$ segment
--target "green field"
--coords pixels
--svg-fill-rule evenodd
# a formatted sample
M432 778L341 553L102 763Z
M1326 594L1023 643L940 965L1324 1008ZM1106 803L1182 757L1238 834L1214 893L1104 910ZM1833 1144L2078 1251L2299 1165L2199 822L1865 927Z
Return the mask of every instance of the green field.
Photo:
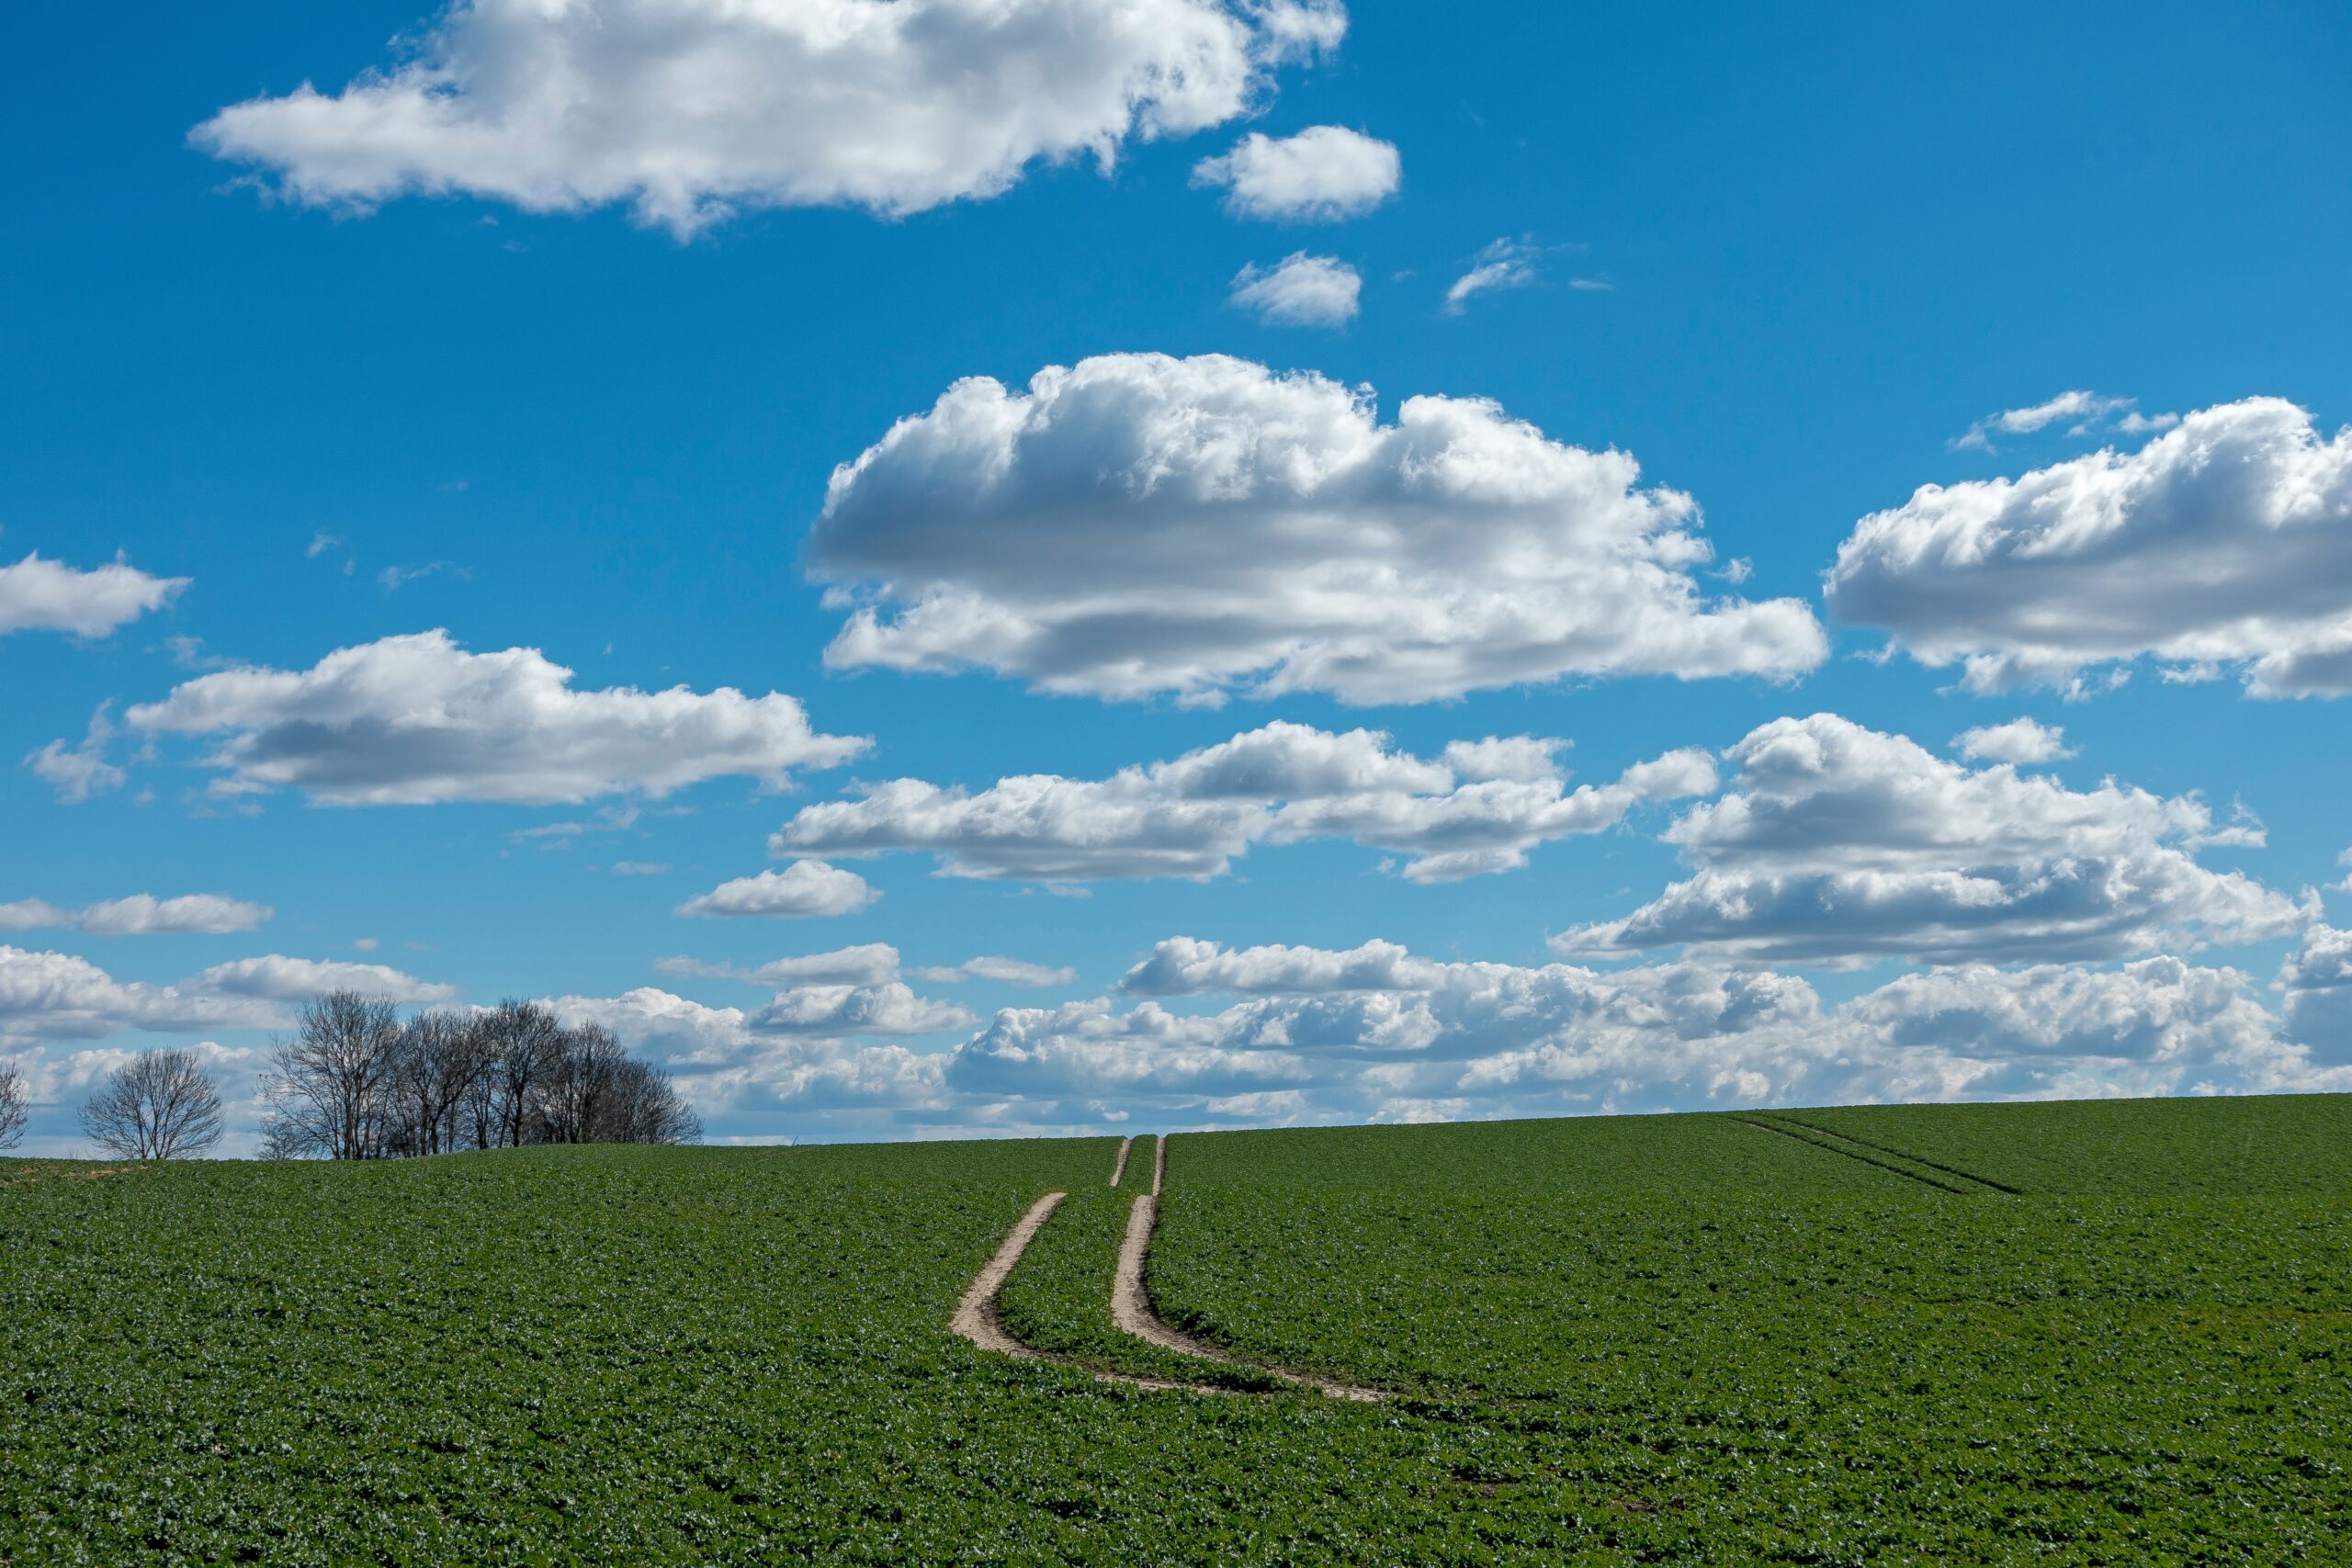
M1130 1193L1150 1168L1143 1139L1125 1190L1106 1188L1116 1140L747 1150L548 1148L350 1167L220 1163L113 1169L0 1160L0 1562L1487 1562L2345 1563L2352 1542L2352 1098L2314 1097L1713 1115L1177 1136L1148 1279L1162 1316L1255 1359L1377 1384L1391 1399L1353 1404L1178 1357L1113 1331L1106 1300ZM1005 1288L1001 1321L1025 1342L1104 1369L1220 1384L1227 1393L1141 1391L1065 1366L991 1356L946 1332L958 1296L1032 1201L1069 1191Z

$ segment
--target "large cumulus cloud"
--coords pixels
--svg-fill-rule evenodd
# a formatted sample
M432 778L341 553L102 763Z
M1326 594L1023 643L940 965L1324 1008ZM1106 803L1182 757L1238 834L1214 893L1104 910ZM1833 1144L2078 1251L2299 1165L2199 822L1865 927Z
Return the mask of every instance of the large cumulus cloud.
M1159 876L1212 878L1254 843L1341 838L1410 856L1401 873L1409 880L1435 883L1522 866L1530 849L1552 839L1608 829L1641 802L1707 793L1715 786L1713 764L1704 752L1679 750L1632 767L1611 783L1569 787L1555 757L1566 742L1521 736L1453 744L1435 761L1394 749L1381 731L1336 732L1280 721L1165 761L1124 769L1103 780L1077 780L1048 774L1010 776L978 793L907 778L861 786L857 798L806 806L770 840L773 854L861 855L917 849L936 854L946 875L1062 882Z
M292 1019L289 1005L331 988L346 987L403 1004L447 1002L458 996L454 987L427 982L386 965L263 954L218 964L172 985L122 980L79 955L0 944L0 1046L50 1040L102 1039L128 1032L176 1033L285 1027Z
M237 666L181 683L161 701L130 708L128 723L146 732L221 737L204 764L221 771L215 790L243 795L291 787L323 804L347 806L471 801L553 804L625 793L658 796L707 778L735 774L780 784L794 767L831 766L859 754L866 741L816 733L797 700L776 692L754 698L736 690L575 690L572 671L528 648L470 654L438 629L337 649L306 671Z
M982 377L962 381L835 473L806 552L808 566L854 614L827 652L830 664L929 671L983 667L1052 692L1216 700L1229 693L1329 692L1351 703L1414 702L1558 677L1797 675L1821 662L1826 644L1809 609L1794 599L1756 603L1702 592L1695 571L1712 558L1689 496L1641 484L1631 456L1561 444L1481 399L1409 397L1390 424L1380 422L1370 390L1220 355L1111 355L1040 371L1023 391Z
M1975 769L1938 757L1905 738L1874 731L1830 713L1764 724L1725 753L1740 771L1724 797L1689 808L1666 833L1697 872L1627 918L1561 932L1555 944L1569 954L1630 953L1675 945L1724 959L1844 964L1894 956L1929 963L2103 959L2291 935L2317 916L2316 893L2290 898L2240 872L2211 870L2196 858L2208 848L2259 845L2261 829L2245 822L2222 828L2195 796L2162 797L2109 781L2085 792L2006 763Z
M199 149L274 173L277 190L297 202L363 209L405 194L468 194L548 212L628 202L639 220L686 235L740 209L847 204L894 216L1006 190L1034 163L1091 154L1107 169L1126 140L1184 135L1236 118L1263 97L1273 67L1337 47L1346 25L1339 0L457 0L418 39L410 58L323 95L310 85L224 107L191 133Z
M134 619L167 604L188 585L188 579L156 577L118 559L85 571L33 553L12 564L0 565L0 635L25 630L54 630L83 637L100 637Z
M2340 695L2352 691L2352 431L2324 438L2308 412L2280 399L2256 398L2199 411L2133 452L2108 449L2008 479L1922 487L1904 506L1865 516L1839 549L1826 592L1840 618L1886 629L1897 645L1928 666L1962 663L1969 686L1987 692L2031 682L2075 687L2096 669L2154 655L2178 679L2236 673L2256 696Z

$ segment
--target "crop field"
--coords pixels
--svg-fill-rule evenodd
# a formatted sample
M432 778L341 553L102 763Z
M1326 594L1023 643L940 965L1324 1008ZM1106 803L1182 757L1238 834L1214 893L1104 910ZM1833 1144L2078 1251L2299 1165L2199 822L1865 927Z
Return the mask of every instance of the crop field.
M0 1160L0 1562L1881 1562L2343 1563L2352 1545L2352 1099L2302 1098L1771 1112L1174 1136L1145 1271L1149 1312L1201 1355L1145 1342L1112 1319L1122 1252L1159 1150L1140 1137L1115 1189L1117 1139L780 1149L530 1149L360 1166L235 1163L111 1168ZM1022 1354L988 1350L948 1328L1017 1223L1061 1192L982 1314Z

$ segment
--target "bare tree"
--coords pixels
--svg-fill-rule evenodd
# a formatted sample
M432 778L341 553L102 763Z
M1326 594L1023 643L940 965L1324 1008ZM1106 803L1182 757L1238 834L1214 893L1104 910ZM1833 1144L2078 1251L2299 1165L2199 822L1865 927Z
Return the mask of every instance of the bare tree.
M600 1141L639 1144L682 1145L700 1142L702 1132L700 1119L675 1089L665 1072L650 1065L632 1058L623 1062Z
M398 1066L401 1027L394 1003L337 989L303 1006L294 1036L274 1043L271 1065L262 1081L262 1093L269 1107L264 1132L264 1151L272 1157L373 1158L385 1154L391 1081Z
M21 1141L28 1116L28 1096L22 1074L13 1063L0 1063L0 1151L12 1147Z
M476 1020L489 1065L467 1099L466 1115L471 1124L473 1147L483 1148L514 1146L538 1140L534 1132L549 1077L561 1052L563 1031L552 1012L539 1004L509 999Z
M563 1032L548 1072L541 1109L540 1138L548 1143L579 1143L612 1141L601 1136L614 1114L627 1055L616 1037L602 1026L591 1025Z
M390 1082L387 1144L390 1152L405 1155L434 1155L460 1147L461 1111L478 1083L497 1063L493 1043L476 1020L446 1011L429 1011L415 1016L402 1030L394 1049L394 1062Z
M193 1156L218 1143L222 1132L221 1106L217 1089L192 1050L167 1049L143 1052L110 1074L79 1113L83 1130L97 1145L119 1157L159 1160Z

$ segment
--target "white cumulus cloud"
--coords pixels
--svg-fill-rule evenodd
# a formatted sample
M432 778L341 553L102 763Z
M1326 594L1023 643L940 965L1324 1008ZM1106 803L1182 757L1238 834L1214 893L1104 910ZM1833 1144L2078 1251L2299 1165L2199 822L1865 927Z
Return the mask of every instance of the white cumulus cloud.
M1163 940L1125 975L1119 989L1140 996L1182 996L1217 993L1275 995L1367 991L1427 991L1442 982L1443 965L1413 957L1402 944L1375 940L1344 952L1276 943L1238 950L1198 939L1183 937Z
M1401 161L1394 144L1343 127L1319 124L1281 140L1252 131L1224 155L1204 160L1193 170L1193 184L1225 188L1227 210L1238 216L1271 220L1326 222L1359 216L1378 207L1397 190L1401 176Z
M2315 923L2305 931L2298 947L2282 966L2278 982L2287 999L2286 1015L2294 1039L2310 1048L2317 1061L2352 1072L2352 931Z
M793 919L845 915L865 908L882 896L854 872L804 858L783 869L731 880L677 907L680 916L730 918L752 917Z
M1379 423L1371 390L1229 357L1116 354L1041 371L1023 393L982 377L963 381L835 474L807 547L808 567L854 615L825 654L829 666L943 671L979 665L1057 693L1216 701L1227 693L1329 692L1351 703L1425 701L1566 675L1793 676L1820 663L1826 642L1808 606L1792 598L1758 603L1702 592L1694 573L1712 558L1690 497L1643 487L1632 457L1556 443L1484 400L1409 397L1392 425Z
M2103 959L2288 936L2316 916L2316 893L2290 899L2241 873L2210 870L2195 858L2208 847L2260 844L2258 828L2218 826L2195 796L2164 798L2109 781L2086 793L2003 764L1975 770L1937 757L1905 738L1876 732L1830 714L1761 725L1725 754L1740 770L1722 799L1690 807L1666 833L1697 872L1625 919L1571 930L1553 939L1563 953L1630 953L1674 945L1723 960L1838 964L1899 956L1929 963Z
M272 917L270 906L213 894L187 895L164 898L140 894L69 909L39 898L0 904L0 931L44 928L72 929L97 936L237 932L254 930Z
M1240 949L1179 937L1156 945L1122 988L1147 998L1125 1007L1105 998L1002 1010L953 1049L916 1053L902 1045L760 1030L738 1009L707 1009L655 989L557 1003L568 1015L594 1018L671 1066L696 1104L765 1129L824 1134L1104 1129L1144 1116L1173 1127L1402 1121L1835 1102L2323 1089L2352 1087L2352 1069L2286 1037L2243 973L2157 955L2112 967L2046 963L2012 970L1974 964L1909 975L1832 1009L1803 979L1771 971L1682 961L1602 972L1574 965L1435 962L1378 940L1344 952L1283 945ZM1212 1012L1175 1011L1151 997L1238 997Z
M218 1029L274 1027L282 1021L279 1012L265 1001L220 992L199 981L175 987L120 981L78 955L0 945L0 1045L20 1045L46 1040L99 1039L131 1030L172 1033Z
M296 1002L306 1001L329 990L348 990L402 1005L444 1003L456 1000L460 996L456 987L425 981L387 965L353 961L304 959L269 953L210 966L187 984L189 988L213 995Z
M799 986L780 992L749 1021L752 1030L770 1032L825 1035L872 1033L922 1033L967 1029L977 1021L973 1014L959 1006L922 998L899 981L877 984Z
M2034 719L2023 716L2005 723L1972 728L1954 738L1953 744L1962 757L1971 761L2003 761L2017 764L2035 764L2074 757L2075 752L2065 746L2064 728L2042 725Z
M296 202L362 209L404 195L471 195L536 211L572 211L626 201L638 220L685 235L744 209L847 204L894 216L1005 191L1034 164L1090 155L1107 169L1127 140L1185 136L1247 114L1267 95L1273 68L1337 48L1347 19L1334 0L455 0L396 62L325 94L309 85L226 107L191 132L193 144L215 156L272 172L277 191Z
M1292 254L1269 270L1246 265L1232 281L1230 303L1254 311L1261 321L1273 325L1339 327L1357 316L1362 278L1354 267L1333 257L1309 255L1303 252Z
M125 624L170 602L191 581L185 578L159 578L134 569L121 559L85 571L40 556L36 551L11 565L0 565L0 635L25 630L54 630L86 638L104 637Z
M939 857L944 875L1057 882L1159 876L1213 878L1254 843L1340 838L1411 856L1402 872L1408 880L1435 883L1516 868L1540 842L1612 828L1638 803L1711 791L1714 767L1703 752L1676 752L1634 767L1613 783L1569 787L1562 772L1462 778L1451 765L1392 749L1383 732L1361 729L1340 733L1279 721L1167 761L1126 768L1104 780L1080 780L1048 774L1009 776L978 794L908 778L861 786L857 798L806 806L770 839L771 853L844 856L921 850ZM1471 755L1524 762L1533 742L1479 742Z
M204 675L175 687L163 701L129 709L128 723L148 732L224 736L204 763L225 773L213 788L232 795L294 786L320 803L346 806L471 801L551 804L621 793L662 795L700 780L737 774L780 785L792 768L831 766L859 754L866 741L815 733L797 700L776 692L756 698L729 687L700 694L683 686L651 694L632 688L574 690L571 671L530 648L469 654L436 629L339 649L306 671L245 667Z
M1969 688L1984 693L2037 683L2086 691L2086 673L2153 655L2178 680L2238 674L2256 696L2340 695L2352 692L2352 430L2324 438L2306 412L2279 399L2256 398L2195 412L2135 451L2102 450L2018 477L1921 488L1904 506L1865 516L1840 547L1826 585L1829 605L1842 620L1885 629L1897 646L1930 668L1962 663Z

